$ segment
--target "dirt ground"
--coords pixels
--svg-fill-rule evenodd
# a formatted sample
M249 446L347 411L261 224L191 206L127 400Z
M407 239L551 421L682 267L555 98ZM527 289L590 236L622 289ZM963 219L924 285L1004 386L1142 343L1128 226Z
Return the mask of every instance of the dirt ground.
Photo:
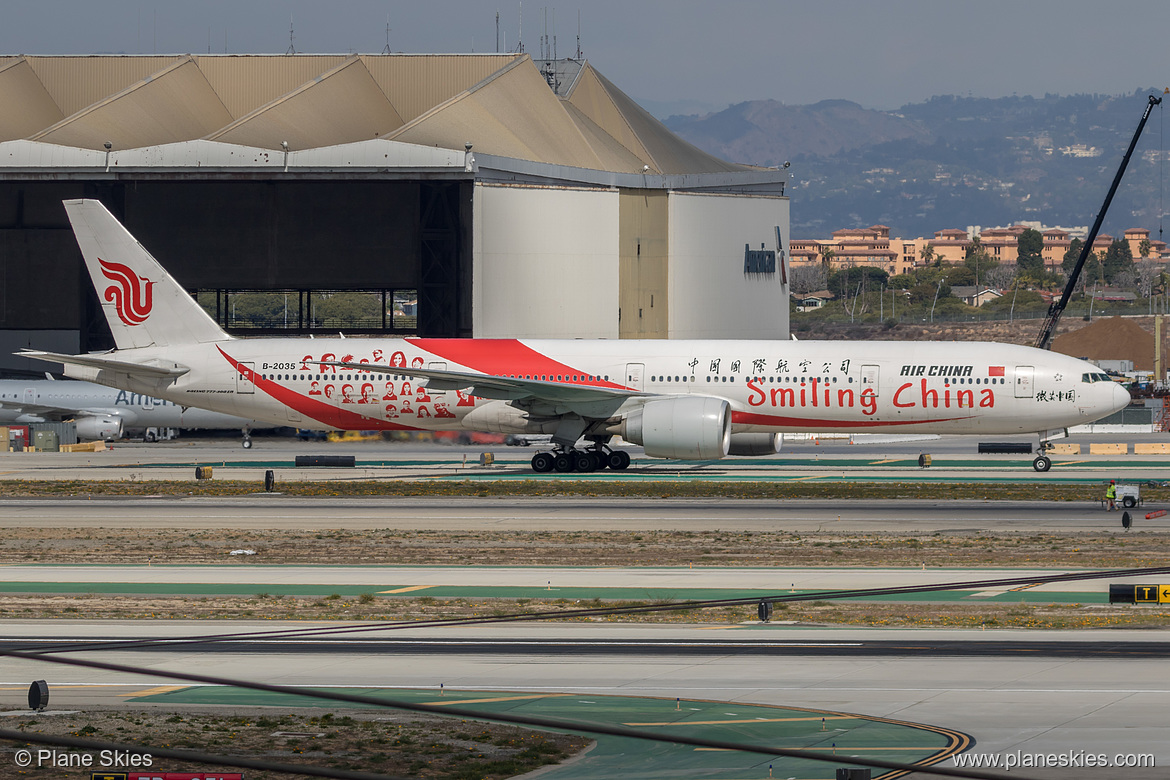
M3 727L24 732L119 743L197 751L284 764L326 766L393 776L458 780L493 780L515 776L578 753L592 743L586 738L451 718L441 718L389 710L290 710L271 708L216 713L180 711L169 705L166 710L152 709L93 710L71 715L6 718ZM18 770L13 753L20 749L54 749L40 744L0 743L0 757L5 777L32 777L41 780L75 780L103 768L101 751L58 748L57 765ZM177 772L242 771L247 780L274 780L296 776L248 768L237 769L153 756L151 765L116 770ZM92 769L63 768L86 754L91 757Z
M256 564L610 566L826 566L1089 567L1110 568L1155 566L1170 563L1170 532L994 534L990 533L868 534L707 531L573 532L346 530L232 530L7 528L0 540L0 564L43 563L91 563L218 564L245 567ZM255 556L230 556L231 549L255 549Z

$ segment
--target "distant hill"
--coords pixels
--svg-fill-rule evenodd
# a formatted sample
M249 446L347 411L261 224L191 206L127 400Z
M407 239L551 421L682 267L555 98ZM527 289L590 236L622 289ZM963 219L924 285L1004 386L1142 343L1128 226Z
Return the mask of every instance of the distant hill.
M776 167L789 160L806 156L825 156L896 140L933 141L930 133L921 122L885 112L867 110L852 101L828 100L809 106L788 106L772 99L737 104L717 113L700 116L670 117L666 122L672 130L696 145L727 160Z
M989 99L942 96L893 111L869 110L849 101L831 100L807 106L789 106L773 100L749 101L706 115L668 117L666 126L698 147L731 161L769 166L791 162L792 230L796 238L826 237L831 230L885 224L896 237L930 236L943 228L1004 225L1027 219L1066 227L1091 224L1146 104L1147 95L1161 90L1140 89L1127 96L1078 95ZM1164 151L1159 149L1158 115L1152 117L1102 230L1117 236L1128 227L1147 227L1157 235Z

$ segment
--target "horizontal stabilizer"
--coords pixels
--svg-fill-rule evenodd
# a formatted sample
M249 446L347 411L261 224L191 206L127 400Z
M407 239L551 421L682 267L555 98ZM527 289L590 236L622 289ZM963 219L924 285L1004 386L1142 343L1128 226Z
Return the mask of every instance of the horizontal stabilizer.
M155 359L147 363L136 363L108 358L97 354L74 355L32 350L21 350L16 356L111 371L147 378L155 379L171 377L176 378L189 372L189 368L177 363Z

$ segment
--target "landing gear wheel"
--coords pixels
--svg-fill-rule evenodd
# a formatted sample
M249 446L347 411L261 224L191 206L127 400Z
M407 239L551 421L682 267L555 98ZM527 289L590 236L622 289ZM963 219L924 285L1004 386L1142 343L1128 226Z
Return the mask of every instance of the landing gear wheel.
M627 469L630 463L630 458L629 454L623 451L613 451L608 456L608 465L610 469L619 471Z
M552 471L554 466L554 459L551 453L541 452L534 455L531 461L531 466L534 472L539 473L546 473Z
M556 471L562 473L567 473L573 471L574 465L573 460L568 453L561 452L554 455L553 462L553 466Z
M1044 455L1040 455L1035 458L1032 464L1035 471L1043 473L1049 471L1052 464L1051 459Z
M595 464L594 470L602 470L608 467L608 456L606 452L594 450L590 452Z
M594 455L589 452L575 452L572 456L574 470L578 472L584 473L593 472L596 468L596 461Z
M242 447L245 449L251 449L253 445L252 439L249 437L245 437L242 442Z

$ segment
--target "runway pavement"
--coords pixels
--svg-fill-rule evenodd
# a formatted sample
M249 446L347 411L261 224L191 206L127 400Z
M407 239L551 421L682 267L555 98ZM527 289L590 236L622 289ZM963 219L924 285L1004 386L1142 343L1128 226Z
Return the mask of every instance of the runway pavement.
M261 492L240 498L173 497L29 499L0 499L0 527L234 529L393 529L451 531L653 531L820 531L910 533L1040 532L1123 532L1118 513L1105 512L1095 497L1096 489L1069 488L1080 500L1063 502L886 500L815 502L733 499L650 499L591 497L443 498L293 498ZM1170 530L1170 516L1145 520L1142 515L1155 507L1138 510L1135 528L1143 530Z
M372 636L77 652L73 654L164 670L187 670L290 685L406 688L678 698L728 703L808 707L923 723L974 735L977 751L1154 753L1163 770L1124 770L1125 777L1162 777L1170 759L1162 722L1169 685L1164 667L1170 644L1158 631L1061 632L802 629L778 625L702 626L570 623L410 630L388 639ZM258 485L266 468L277 470L278 479L527 478L527 451L500 450L511 462L493 468L464 467L461 451L348 448L379 464L353 470L297 471L288 465L293 455L326 447L258 441L252 452L216 445L117 446L112 453L0 456L0 479L189 479L196 463L216 466L216 477L257 480L257 493L239 498L0 499L0 527L343 529L578 531L698 530L941 533L1122 533L1117 517L1102 511L1096 495L1107 477L1165 479L1166 460L1131 455L1062 461L1047 475L1036 475L1022 458L977 458L951 441L920 442L851 455L844 444L796 448L787 457L716 464L640 462L620 478L772 479L1041 480L1066 484L1077 500L1066 503L889 501L815 503L708 499L643 500L588 498L297 499L263 492ZM688 593L812 590L1049 574L1049 570L740 569L448 567L267 567L261 559L238 560L224 567L18 565L0 567L0 587L27 586L29 592L103 587L118 592L180 592L194 585L274 592L348 588L355 592L407 590L421 594L541 592L575 598L588 589L627 598L686 597ZM318 623L4 621L0 649L57 643L313 627ZM31 679L49 679L55 708L86 707L127 701L174 680L45 666L43 662L0 658L0 694L19 702ZM957 595L966 600L1103 600L1107 581L1008 592L995 589ZM1029 777L1100 777L1096 769L1027 770ZM934 448L943 466L919 470L910 457ZM1170 528L1164 518L1138 521L1141 531ZM177 694L159 707L188 706Z
M438 597L644 600L736 598L827 591L938 585L1049 576L1064 572L1051 569L985 568L905 568L661 567L627 568L558 567L374 566L351 567L244 564L230 566L102 565L50 565L18 564L0 566L0 592L49 593L224 594L252 595L258 592L301 596L377 594L416 597ZM968 586L953 594L935 593L931 600L963 599L968 601L1079 600L1105 602L1110 583L1162 581L1147 575L1143 577L1116 577L1016 586Z
M412 638L467 643L445 650L341 643L329 652L264 652L263 647L198 651L186 646L167 651L120 651L74 654L145 666L155 670L177 669L298 686L398 687L453 691L565 692L587 697L598 695L645 696L728 702L728 710L749 703L818 708L928 724L973 735L976 753L1047 752L1153 753L1164 770L1126 770L1124 777L1162 777L1170 756L1161 720L1170 686L1164 673L1164 657L1119 656L1120 650L1164 649L1162 632L1110 631L1105 640L1115 647L1110 653L1035 653L1037 643L1080 641L1084 633L841 630L815 631L773 627L717 631L688 626L547 625L458 629L458 637L436 629L409 632ZM0 659L0 688L23 691L29 679L48 679L56 707L73 708L124 701L174 681L152 677L50 667L40 662ZM201 633L244 628L240 623L137 624L12 623L12 633L32 640ZM611 641L625 639L642 646L547 653L541 643ZM789 652L735 652L725 644L750 632L752 640L792 644ZM1101 777L1099 770L1019 770L1019 777ZM507 652L485 652L484 642L530 640L529 648L513 647ZM903 649L879 653L848 649L877 641L900 643ZM306 626L265 622L254 627L266 630ZM675 648L689 642L710 642L709 650ZM181 698L165 698L156 706L178 708ZM931 651L946 641L955 643L947 653Z
M1136 442L1163 441L1164 434L1098 434L1076 437L1086 455L1053 457L1053 470L1039 475L1031 467L1032 455L978 455L975 437L892 438L854 445L840 439L798 442L773 457L733 458L702 462L674 461L643 457L640 448L627 448L635 460L625 472L602 471L589 474L533 474L528 461L540 447L456 447L417 443L363 442L305 442L276 438L256 439L256 447L244 451L237 443L202 439L156 443L118 442L108 451L96 453L0 453L0 480L190 480L197 466L212 466L216 479L244 480L262 484L266 470L274 470L277 482L353 480L452 479L627 480L706 479L786 481L820 480L977 481L1015 481L1051 483L1099 483L1107 479L1165 480L1170 455L1088 455L1090 445L1101 441L1120 442L1132 450ZM293 465L297 454L353 455L355 468L298 468ZM479 455L486 451L494 456L494 465L479 466ZM933 455L930 468L919 468L920 454ZM1020 442L1034 441L1028 437L1013 437Z

